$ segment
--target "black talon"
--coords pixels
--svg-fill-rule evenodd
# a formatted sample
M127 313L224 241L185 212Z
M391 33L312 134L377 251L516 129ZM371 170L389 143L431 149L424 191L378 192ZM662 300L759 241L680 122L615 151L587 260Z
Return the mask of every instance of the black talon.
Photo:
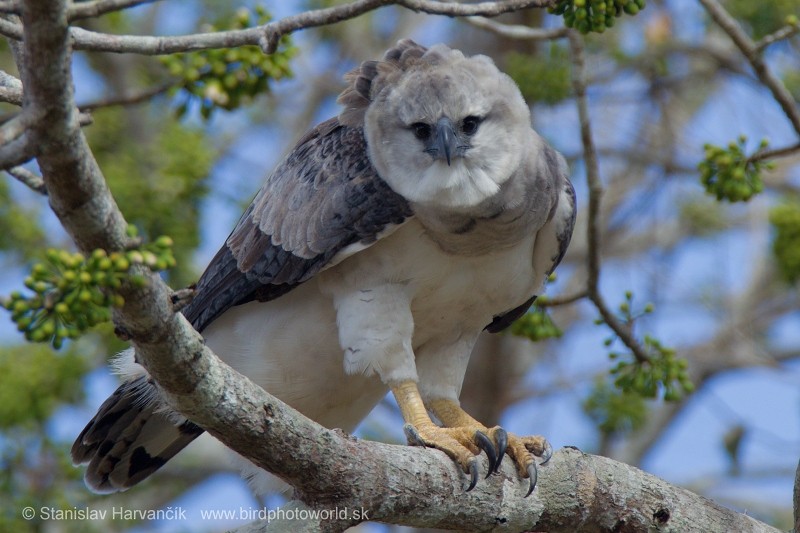
M486 477L488 478L496 468L497 464L497 453L494 445L487 435L480 431L476 431L474 437L476 443L487 455L489 462L488 471Z
M526 498L532 493L536 485L538 477L538 473L536 463L532 462L527 468L528 476L530 480L530 484L529 489L525 497Z
M426 446L423 440L414 426L410 424L405 424L403 428L408 444L414 446L419 446L425 448Z
M495 438L497 442L497 455L498 455L496 463L495 472L499 471L503 458L507 448L508 441L507 436L507 432L503 428L499 428L495 430Z
M549 461L553 454L553 449L551 445L548 441L545 441L545 447L541 457L542 457L543 460L540 464L544 465L545 464Z
M478 465L476 459L471 459L469 463L470 484L466 491L467 492L471 491L476 485L478 480Z

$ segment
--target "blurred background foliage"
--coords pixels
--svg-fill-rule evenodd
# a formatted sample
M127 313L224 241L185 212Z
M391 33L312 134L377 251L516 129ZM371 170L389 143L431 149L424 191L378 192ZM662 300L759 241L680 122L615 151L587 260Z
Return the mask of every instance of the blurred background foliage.
M158 57L76 53L76 83L79 103L94 119L84 131L125 217L145 236L171 235L178 265L163 274L175 289L192 283L235 223L240 205L250 200L264 176L305 129L335 113L342 74L362 60L378 57L396 39L410 36L428 45L442 40L469 53L486 53L514 78L533 110L534 127L569 158L582 210L571 249L545 299L508 334L480 339L464 388L464 407L486 423L502 422L515 432L557 434L555 445L572 444L664 474L653 458L677 436L670 429L700 404L717 415L723 428L697 443L683 445L703 458L722 453L736 467L681 479L688 487L784 528L790 527L790 507L724 491L738 482L769 476L785 484L800 449L797 430L776 436L763 429L764 420L737 415L719 399L717 384L732 372L767 368L797 383L800 351L797 285L800 273L800 156L796 153L775 160L772 169L750 162L759 147L737 142L740 135L769 139L771 149L798 143L778 110L762 111L769 95L758 87L744 59L694 1L651 0L643 12L618 18L613 28L587 37L589 94L605 192L601 219L606 299L627 302L630 289L651 311L633 317L631 307L618 310L639 338L650 338L658 373L694 383L667 403L662 399L669 387L645 374L646 391L618 387L609 369L629 360L587 301L555 306L550 299L579 292L586 277L585 205L587 197L572 90L570 53L566 41L534 42L496 35L457 21L386 8L343 24L309 30L282 40L276 55L265 57L253 48ZM51 531L54 524L20 519L21 507L98 507L159 508L228 467L192 447L155 479L120 496L99 497L87 492L67 456L71 441L111 387L105 364L124 346L104 323L56 353L49 346L26 344L8 323L0 350L0 531ZM181 3L157 3L80 22L86 28L110 33L163 34L246 27L299 11L343 2L322 0L233 4L219 0L195 0ZM0 180L0 263L4 295L20 286L28 268L50 247L70 248L43 199L10 179ZM724 4L756 40L796 22L797 0L726 0ZM796 99L800 94L800 41L796 35L767 49L766 58ZM361 432L371 438L401 441L396 415L383 403ZM540 9L501 16L505 24L560 26L561 19ZM58 531L125 529L132 523L58 522ZM766 449L792 450L788 460L775 464L759 462ZM798 404L776 407L797 427ZM14 73L7 45L0 48L0 68ZM15 108L3 104L0 112L10 117ZM608 360L609 345L620 360ZM750 188L742 194L737 179Z

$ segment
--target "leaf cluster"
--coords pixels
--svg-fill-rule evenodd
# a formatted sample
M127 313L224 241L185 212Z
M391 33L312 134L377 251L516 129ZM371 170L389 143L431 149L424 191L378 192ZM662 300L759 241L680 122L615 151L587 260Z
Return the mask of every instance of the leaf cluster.
M623 391L615 387L610 386L607 381L601 379L596 382L591 392L582 405L584 411L604 434L608 435L635 431L643 426L646 421L648 412L646 403L641 395L634 393Z
M34 264L24 283L33 293L25 295L17 290L0 303L11 312L11 318L29 341L51 343L54 348L60 348L65 340L76 338L93 326L110 320L110 308L124 305L124 298L116 292L125 282L141 286L147 279L130 271L132 265L144 265L153 270L163 270L175 265L175 260L172 254L172 240L168 237L160 237L155 242L122 252L109 253L99 248L89 256L53 249L47 250L44 262Z
M614 384L622 393L638 395L644 398L655 399L661 390L665 401L677 401L684 395L693 392L694 386L687 373L688 364L686 360L677 358L675 350L662 344L658 339L646 334L643 338L642 343L646 358L639 360L630 353L612 351L608 354L610 359L620 361L609 371L614 380ZM652 313L655 309L652 303L648 303L640 310L634 310L632 291L626 291L624 300L618 307L618 317L626 327L632 330L635 321L645 315ZM605 339L604 344L610 348L617 339L616 333ZM594 321L599 325L605 323L601 317Z
M506 55L506 71L518 85L526 101L551 105L556 104L569 96L571 88L570 65L567 51L563 47L556 44L551 44L550 53L546 55L541 54L533 55L525 54L513 51Z
M711 144L704 144L704 158L698 165L701 182L709 194L714 194L719 202L724 200L732 203L750 200L755 195L763 191L762 171L773 167L772 163L755 159L745 153L746 136L742 135L735 141L730 142L726 148ZM760 142L759 151L763 151L768 145L768 141L765 139Z
M544 340L550 338L557 338L561 337L563 333L553 321L545 309L534 305L531 310L515 321L510 328L511 333L515 335L525 337L534 342Z
M549 13L563 16L565 25L570 28L574 28L584 34L591 32L602 33L615 24L615 19L620 17L624 14L635 15L645 8L646 0L557 0L554 6L548 8Z
M663 388L663 398L667 401L679 401L684 394L689 394L694 391L694 385L689 378L687 370L688 362L684 359L677 358L675 350L661 344L661 342L649 335L644 335L643 343L648 357L648 361L628 360L620 361L609 371L614 378L614 384L624 393L641 395L641 397L655 399L658 395ZM613 351L609 356L614 360L622 355Z
M160 59L172 76L180 80L178 87L185 90L187 96L177 108L177 116L182 116L188 111L190 103L195 101L199 102L201 117L209 119L215 109L234 110L258 95L269 92L271 81L292 76L289 61L297 53L288 36L282 36L275 54L265 55L257 46L246 46L238 48L216 49L170 55ZM252 14L246 7L236 11L232 18L225 19L207 28L207 31L244 29L253 26L253 15L257 16L256 22L259 26L270 21L270 16L263 7L257 6Z

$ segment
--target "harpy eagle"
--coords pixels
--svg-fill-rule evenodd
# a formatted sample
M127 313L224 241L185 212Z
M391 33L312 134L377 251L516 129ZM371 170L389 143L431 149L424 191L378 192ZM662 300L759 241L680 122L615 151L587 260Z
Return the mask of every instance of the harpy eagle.
M536 481L535 455L548 459L552 450L542 437L517 437L498 427L487 428L460 408L458 399L471 351L481 331L499 332L525 313L566 251L575 221L575 195L564 159L531 128L529 109L514 82L483 55L468 57L442 44L427 48L403 39L379 61L366 61L345 77L349 85L339 97L345 110L307 133L268 178L196 285L194 300L182 311L216 354L267 391L324 426L352 431L390 389L398 402L410 442L444 450L469 475L469 491L478 479L477 453L488 454L490 474L508 453L532 491ZM144 480L204 431L171 409L160 399L157 386L129 349L120 356L125 381L105 402L73 444L72 457L76 464L89 463L84 480L99 493L124 490Z

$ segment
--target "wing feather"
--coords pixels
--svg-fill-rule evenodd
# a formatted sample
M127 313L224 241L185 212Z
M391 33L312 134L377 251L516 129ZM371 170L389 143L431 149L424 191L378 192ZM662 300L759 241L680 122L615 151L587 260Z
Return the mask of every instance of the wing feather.
M321 124L302 138L294 149L269 177L228 238L197 283L195 297L183 312L197 330L201 330L222 313L232 307L255 300L268 301L279 297L310 278L337 260L337 254L354 243L365 248L376 241L387 227L400 224L412 215L410 205L379 177L369 161L362 129L343 125L335 118Z

